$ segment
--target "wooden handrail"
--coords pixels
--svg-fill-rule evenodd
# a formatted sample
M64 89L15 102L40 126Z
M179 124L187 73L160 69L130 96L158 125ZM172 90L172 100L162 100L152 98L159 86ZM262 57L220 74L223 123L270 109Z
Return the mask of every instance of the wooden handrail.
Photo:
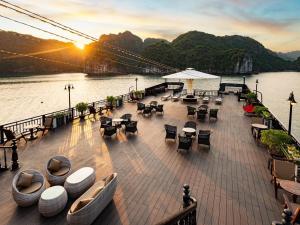
M196 225L196 214L197 202L194 198L190 198L194 200L193 201L191 205L178 212L173 215L166 218L162 221L156 224L157 225L178 225L182 223L179 223L184 221L184 223L186 225Z

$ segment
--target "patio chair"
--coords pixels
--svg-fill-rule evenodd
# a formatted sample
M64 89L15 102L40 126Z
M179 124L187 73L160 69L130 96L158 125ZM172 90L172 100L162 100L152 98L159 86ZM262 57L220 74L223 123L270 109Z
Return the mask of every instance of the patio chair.
M170 125L166 124L165 125L165 129L166 133L165 140L168 139L174 139L176 142L177 131L177 127L175 126Z
M156 106L156 113L159 113L164 114L164 111L163 106L165 105L160 104Z
M112 126L112 119L108 117L103 116L101 117L100 118L100 130L103 128L110 126Z
M138 102L137 105L137 111L143 112L143 111L145 108L145 104L140 102Z
M158 104L158 102L156 101L151 101L150 104L151 110L155 109L155 111Z
M120 118L125 120L121 122L121 125L125 125L129 123L130 123L132 116L132 114L130 114L126 113L128 114L123 114Z
M51 158L48 162L46 166L46 177L48 181L51 185L63 185L66 179L69 175L71 171L71 163L69 159L64 156L59 155Z
M205 110L207 113L208 109L208 105L203 104L199 106L198 109L199 110Z
M198 137L198 146L201 145L207 145L209 148L210 150L210 134L211 134L210 130L199 130Z
M193 116L194 117L196 112L196 108L195 107L187 106L187 110L188 112L187 116Z
M178 135L179 141L179 142L178 146L177 151L182 150L184 150L189 151L192 145L192 141L191 137L184 136Z
M137 121L130 121L129 123L125 125L125 135L127 132L134 133L138 132L137 125Z
M117 130L118 129L114 126L109 125L104 128L103 136L110 136L110 137L115 134L116 134Z
M44 135L45 131L48 131L53 128L53 117L51 116L47 117L45 117L45 121L43 122L43 126L41 126L37 127L37 132L40 131L42 131L42 136Z
M292 203L285 194L283 194L284 202L284 208L287 208L291 210L292 214L292 219L291 224L299 224L300 222L300 204Z
M146 116L150 116L152 112L152 108L148 106L146 106L143 111L143 115Z
M217 105L221 105L223 101L221 97L219 97L215 99L215 104Z
M217 120L218 119L217 115L218 113L218 109L210 109L209 114L209 121L212 117L213 118Z
M202 120L202 121L206 119L207 111L204 109L200 109L202 110L198 110L197 113L197 118L198 120Z
M28 169L28 170L21 171L16 174L13 179L12 186L12 194L13 198L18 205L22 207L27 207L37 203L42 193L46 188L46 182L44 177L43 174L38 171L32 169ZM26 177L21 179L20 179L22 175Z
M8 129L5 129L4 127L3 131L6 138L5 142L2 144L4 145L10 141L15 140L13 139L19 140L23 138L25 141L26 143L27 141L27 140L25 136L22 132L18 134L17 134L14 132Z
M88 106L89 112L91 116L92 114L95 118L97 112L96 111L95 107L93 106Z
M278 194L278 190L280 187L280 182L283 180L294 180L295 178L295 167L294 163L286 160L273 159L272 168L272 180L274 185L275 197L276 199Z
M202 100L203 104L208 104L210 99L209 99L208 95L206 98L205 96Z

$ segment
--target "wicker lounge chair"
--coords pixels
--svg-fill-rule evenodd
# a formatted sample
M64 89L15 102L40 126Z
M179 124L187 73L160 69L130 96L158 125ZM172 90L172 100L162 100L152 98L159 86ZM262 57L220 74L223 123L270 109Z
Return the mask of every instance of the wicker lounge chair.
M137 121L130 121L129 123L125 125L125 135L127 132L134 133L138 132L137 125Z
M46 181L43 175L38 171L31 169L23 171L22 171L16 174L13 179L12 186L12 194L13 198L18 205L23 207L27 207L37 203L42 193L46 188ZM25 173L33 175L32 181L30 185L31 186L21 188L17 186L19 178L22 173Z
M299 224L300 222L300 204L292 203L284 193L283 195L284 201L285 206L283 207L290 209L292 213L292 219L291 223L294 224Z
M198 146L201 145L207 145L209 148L210 150L210 134L211 134L210 130L199 130L198 137Z
M170 125L166 124L165 125L165 129L166 133L165 140L168 139L174 139L176 142L177 131L177 127L175 126Z
M10 141L15 140L13 139L19 140L23 138L25 141L26 143L27 141L27 140L24 134L23 133L17 134L14 132L8 129L5 129L4 127L3 131L5 135L6 139L4 143L3 143L4 145Z
M178 146L177 151L182 150L189 151L192 145L192 139L190 137L178 135L179 141L179 142Z
M196 109L195 107L187 106L187 112L188 110L187 116L191 116L195 117Z
M114 194L116 190L117 184L117 172L106 178L97 182L91 187L79 198L73 203L67 215L67 220L68 224L84 225L88 225L93 223L98 216L113 199ZM87 203L81 207L78 205L85 201Z
M280 187L280 182L283 180L294 180L295 178L295 167L294 163L291 162L286 160L273 159L272 168L273 183L274 185L275 197L276 199L278 194L278 190Z
M170 97L171 99L171 95L169 93L168 95L162 96L161 99L163 101L167 101Z
M46 168L46 177L48 181L51 185L63 185L63 184L70 173L71 171L71 163L69 159L64 156L62 156L58 155L51 158L48 162ZM60 168L56 171L51 171L51 169L49 167L52 159L58 160L60 163Z
M103 136L110 136L110 137L115 134L116 134L117 130L118 129L114 126L106 126L104 129Z
M43 126L41 126L37 127L37 132L40 131L42 131L42 136L44 135L45 131L47 131L53 128L53 117L51 116L47 117L45 117L45 121L43 122Z
M65 188L70 197L75 198L79 197L81 195L94 184L96 178L94 169L90 167L83 167L71 174L66 180L64 184L64 188Z

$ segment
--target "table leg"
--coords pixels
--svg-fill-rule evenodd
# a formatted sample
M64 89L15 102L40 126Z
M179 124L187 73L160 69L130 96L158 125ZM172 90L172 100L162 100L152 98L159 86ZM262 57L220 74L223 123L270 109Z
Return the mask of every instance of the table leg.
M293 203L296 203L297 199L297 195L293 194L292 196L293 200Z

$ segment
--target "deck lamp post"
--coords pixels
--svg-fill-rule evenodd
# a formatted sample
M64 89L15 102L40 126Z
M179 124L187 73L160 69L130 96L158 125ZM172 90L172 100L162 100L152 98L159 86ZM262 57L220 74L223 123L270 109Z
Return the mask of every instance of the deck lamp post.
M75 89L74 88L73 84L69 84L71 83L67 84L66 84L64 89L67 90L68 90L69 104L69 109L71 109L71 96L70 95L71 89Z
M293 104L294 106L297 102L295 100L293 92L291 92L289 96L288 100L290 104L289 120L288 131L289 136L291 134L291 130L292 116L292 112Z
M258 82L259 84L258 79L256 79L256 90L255 88L256 94L256 98L257 96L257 92Z
M137 90L137 86L138 78L135 78L136 86L136 92Z

